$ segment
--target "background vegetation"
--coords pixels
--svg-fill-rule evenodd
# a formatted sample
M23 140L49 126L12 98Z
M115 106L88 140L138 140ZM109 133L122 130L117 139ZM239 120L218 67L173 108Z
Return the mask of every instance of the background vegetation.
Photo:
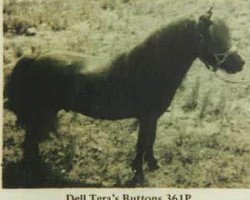
M33 53L39 53L54 49L67 50L82 53L86 58L89 65L93 66L102 65L119 54L130 49L158 28L181 16L188 16L193 15L197 17L207 11L212 4L214 8L214 16L226 19L232 29L233 41L238 47L241 53L246 59L245 70L235 75L225 75L222 71L217 74L231 80L242 81L249 79L250 72L249 65L250 43L249 39L250 31L250 2L246 0L236 1L230 0L102 0L4 0L4 70L6 79L16 61L22 56ZM226 187L232 188L250 187L250 178L249 174L250 164L250 82L243 82L235 84L226 83L207 70L201 62L197 60L179 89L171 106L159 121L155 146L155 154L159 161L160 169L154 172L146 172L147 182L144 186L157 187ZM134 151L137 138L137 126L135 120L105 121L95 120L76 113L62 111L58 114L60 126L56 133L50 133L48 138L40 145L40 152L44 161L49 166L48 178L48 186L52 186L56 182L63 179L69 187L78 182L81 186L94 186L107 187L120 186L132 176L130 165L134 157ZM3 165L5 172L10 172L12 176L11 180L5 180L4 186L13 187L22 186L22 173L18 164L22 158L22 150L21 146L24 139L24 131L15 126L16 116L6 108L4 112L3 149Z

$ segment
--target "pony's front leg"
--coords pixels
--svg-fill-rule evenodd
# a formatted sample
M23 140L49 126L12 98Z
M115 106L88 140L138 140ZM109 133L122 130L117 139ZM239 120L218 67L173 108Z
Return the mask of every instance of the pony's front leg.
M156 119L154 126L152 126L150 131L151 131L149 135L149 144L146 150L145 155L145 160L148 164L148 168L150 171L157 170L159 167L157 163L157 161L155 157L154 156L153 146L154 144L156 133L157 121Z
M148 164L148 168L151 172L152 171L159 169L159 164L158 166L157 161L155 157L154 158L153 149L153 144L150 144L150 145L146 151L145 156L145 160Z
M135 185L140 185L144 182L144 178L143 167L142 168L143 162L143 158L144 154L146 151L153 143L152 138L154 141L155 135L157 120L153 118L149 118L147 119L139 120L140 125L139 132L138 140L137 145L137 151L136 156L134 160L132 165L132 169L135 170L135 174L133 179L132 182Z

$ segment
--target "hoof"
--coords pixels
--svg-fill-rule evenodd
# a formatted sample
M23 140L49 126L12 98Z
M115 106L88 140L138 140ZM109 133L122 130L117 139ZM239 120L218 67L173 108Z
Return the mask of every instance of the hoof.
M150 171L154 171L159 169L160 168L158 164L156 163L152 164L148 164L148 170Z
M125 185L129 187L139 187L143 186L143 185L145 182L145 178L143 173L136 173L132 179L128 181L127 181Z
M158 166L157 161L152 154L151 156L147 155L149 156L145 156L145 160L147 163L147 170L150 171L154 171L158 169L159 169L159 164Z

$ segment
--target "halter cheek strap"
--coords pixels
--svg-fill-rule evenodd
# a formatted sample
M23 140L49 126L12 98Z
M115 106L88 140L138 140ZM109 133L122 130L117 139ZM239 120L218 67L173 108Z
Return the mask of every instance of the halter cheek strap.
M198 57L205 65L208 70L215 71L217 70L217 67L214 67L209 64L207 60L206 62L206 60L202 58L201 54L202 50L202 48L204 41L205 36L201 33L200 32L199 26L197 23L197 31L199 34L198 33L199 37L198 35L199 41L198 39L198 43L197 47L198 45L197 51Z
M198 44L198 51L197 51L198 53L198 57L205 65L208 70L213 71L217 71L217 67L211 66L206 60L202 58L201 53L202 46L204 41L204 37L203 34L201 34L199 35L200 39L200 40Z

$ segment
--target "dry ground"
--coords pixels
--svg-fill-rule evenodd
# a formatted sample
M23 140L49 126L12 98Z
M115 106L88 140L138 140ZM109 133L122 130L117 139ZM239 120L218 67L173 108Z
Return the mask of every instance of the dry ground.
M6 78L19 57L33 52L38 53L56 49L84 53L89 66L103 65L120 53L127 51L144 39L151 33L158 28L181 16L199 16L208 10L210 6L214 6L214 16L223 18L227 20L232 31L233 41L238 47L240 52L246 59L245 70L235 75L227 75L222 72L218 72L219 76L229 80L242 81L239 83L226 83L207 70L203 64L197 60L179 89L171 106L159 121L155 146L156 156L159 161L160 169L154 172L146 172L147 182L144 186L157 187L226 187L231 188L250 187L250 177L249 172L250 166L250 81L249 57L250 51L249 39L250 31L250 0L157 0L153 1L145 0L70 0L28 0L4 0L4 70ZM51 171L48 176L48 186L52 186L63 181L67 186L72 186L77 183L82 186L96 185L102 187L122 186L132 175L130 164L134 156L134 149L137 137L137 127L133 119L117 121L105 121L95 120L76 113L67 113L63 110L57 115L60 119L60 125L57 134L51 133L49 138L40 145L40 151L44 161L50 167ZM18 164L22 158L22 151L21 147L24 137L24 131L15 125L16 116L5 108L4 114L3 147L3 163L6 171L12 174L12 178L5 179L4 187L22 187L22 176ZM27 36L29 28L35 28L36 36Z

